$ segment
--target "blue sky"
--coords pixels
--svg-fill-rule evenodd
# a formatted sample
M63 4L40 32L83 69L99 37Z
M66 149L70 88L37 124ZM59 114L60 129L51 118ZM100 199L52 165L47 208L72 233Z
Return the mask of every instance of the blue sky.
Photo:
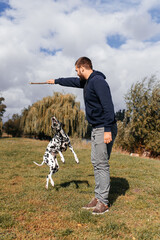
M0 12L6 11L4 10L7 8L9 8L9 4L6 2L0 2Z
M124 95L132 84L152 75L160 76L159 64L160 54L160 0L90 0L60 0L56 1L50 0L20 0L0 1L0 54L1 94L5 99L5 104L7 105L6 118L14 113L20 113L23 108L46 96L53 94L53 91L58 91L66 93L74 93L77 97L77 101L81 101L81 108L84 109L83 95L81 90L77 89L63 88L60 86L32 86L28 84L31 81L44 81L48 79L69 76L76 76L74 64L78 57L83 56L87 56L91 58L94 68L104 73L110 86L116 111L125 107Z
M120 46L126 43L126 39L122 36L118 34L113 34L115 35L111 35L107 37L107 41L108 45L112 47L113 48L117 48L122 47Z
M160 8L154 8L156 9L152 8L154 9L149 10L149 14L150 14L154 22L155 21L156 23L160 23Z

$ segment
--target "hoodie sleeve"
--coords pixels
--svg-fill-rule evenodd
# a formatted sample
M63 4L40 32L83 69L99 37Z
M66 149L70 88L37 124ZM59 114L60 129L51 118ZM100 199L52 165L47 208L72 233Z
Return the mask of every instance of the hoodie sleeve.
M111 95L110 89L108 83L104 80L106 79L100 78L94 80L94 89L98 98L99 98L100 102L101 103L104 114L105 123L104 124L104 128L105 132L109 132L111 131L111 127L113 123L115 120L114 108Z
M83 88L85 84L85 82L80 80L80 78L76 77L72 77L68 78L61 78L55 79L55 84L58 84L62 86L71 87L79 88Z

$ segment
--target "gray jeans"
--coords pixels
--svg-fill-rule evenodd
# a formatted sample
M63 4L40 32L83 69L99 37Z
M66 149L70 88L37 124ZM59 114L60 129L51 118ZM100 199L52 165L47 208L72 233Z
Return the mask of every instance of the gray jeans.
M104 128L95 128L92 130L91 139L92 144L91 157L91 161L93 165L94 169L95 183L95 197L105 204L108 204L108 198L110 186L110 177L109 164L109 160L113 144L114 141L117 134L117 124L114 124L111 129L112 135L112 142L108 144L104 144Z

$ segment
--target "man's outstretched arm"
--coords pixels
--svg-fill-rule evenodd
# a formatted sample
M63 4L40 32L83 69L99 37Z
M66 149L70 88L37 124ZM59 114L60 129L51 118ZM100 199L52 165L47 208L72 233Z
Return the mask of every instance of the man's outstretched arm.
M47 80L47 83L50 84L59 84L59 85L68 87L83 88L84 86L86 81L79 80L81 79L77 77L71 77L69 78L63 78L53 79Z

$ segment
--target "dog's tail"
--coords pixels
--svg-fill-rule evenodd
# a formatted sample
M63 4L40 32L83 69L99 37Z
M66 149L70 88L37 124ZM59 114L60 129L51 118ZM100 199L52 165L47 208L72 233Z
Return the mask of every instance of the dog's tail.
M39 166L41 166L45 163L44 162L43 160L41 164L39 164L35 162L32 162Z

